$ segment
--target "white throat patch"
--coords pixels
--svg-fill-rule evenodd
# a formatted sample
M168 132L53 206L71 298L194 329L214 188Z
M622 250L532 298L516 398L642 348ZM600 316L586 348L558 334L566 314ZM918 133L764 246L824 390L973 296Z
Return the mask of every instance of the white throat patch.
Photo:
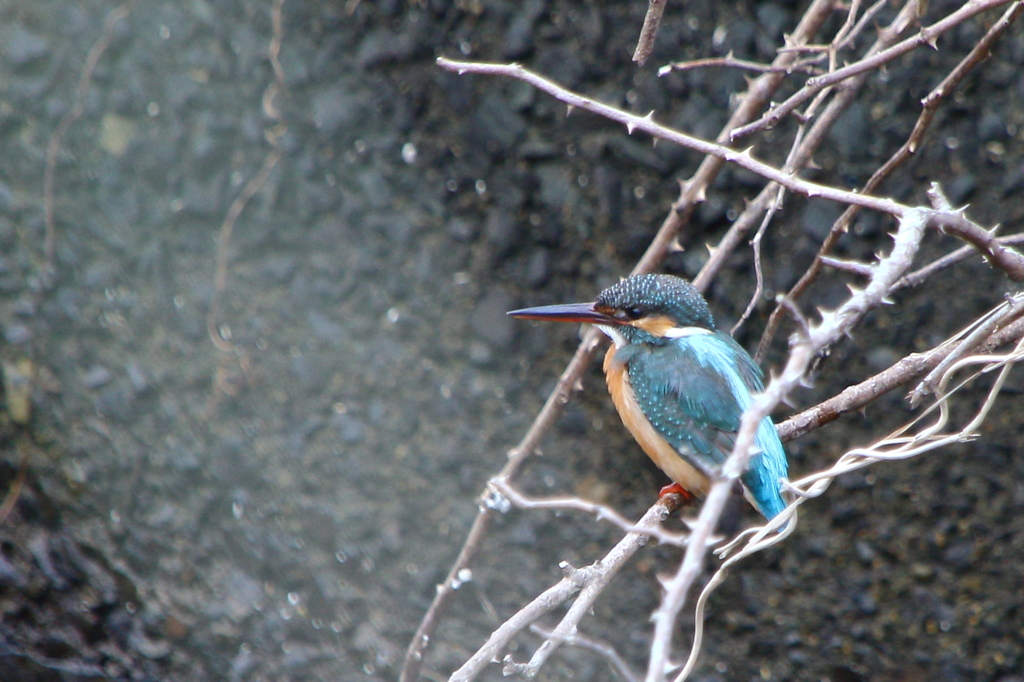
M595 325L605 334L611 338L616 348L620 348L628 344L626 340L618 330L611 326L605 325Z
M673 327L665 332L664 336L668 338L682 338L696 335L711 334L711 330L698 327Z

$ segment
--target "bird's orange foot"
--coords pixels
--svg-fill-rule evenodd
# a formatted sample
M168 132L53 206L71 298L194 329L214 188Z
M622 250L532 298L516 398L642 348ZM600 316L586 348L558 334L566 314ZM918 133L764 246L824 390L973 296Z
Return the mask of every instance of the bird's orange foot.
M690 506L696 499L694 495L685 489L678 483L675 483L662 487L659 492L659 499L670 494L677 494L682 496L684 506Z

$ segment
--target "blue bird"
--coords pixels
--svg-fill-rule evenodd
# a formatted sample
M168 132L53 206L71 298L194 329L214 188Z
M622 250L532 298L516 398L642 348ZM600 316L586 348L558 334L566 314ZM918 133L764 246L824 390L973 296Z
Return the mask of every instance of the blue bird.
M752 403L752 394L763 390L761 372L748 353L723 331L717 329L705 299L687 280L668 275L634 275L601 292L593 303L554 305L512 311L507 314L519 318L594 324L613 341L603 365L609 392L622 421L649 457L678 485L664 487L662 494L682 491L686 497L706 497L711 478L732 450L744 410ZM753 455L741 480L747 498L763 516L770 520L786 507L781 481L789 476L786 455L771 418L765 418L758 427L755 443L760 452Z

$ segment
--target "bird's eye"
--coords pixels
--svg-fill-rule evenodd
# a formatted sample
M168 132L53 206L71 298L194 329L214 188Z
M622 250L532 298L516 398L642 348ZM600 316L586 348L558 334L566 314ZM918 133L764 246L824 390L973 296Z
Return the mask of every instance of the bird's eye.
M637 320L643 316L643 312L641 308L634 306L624 310L625 315L631 320Z

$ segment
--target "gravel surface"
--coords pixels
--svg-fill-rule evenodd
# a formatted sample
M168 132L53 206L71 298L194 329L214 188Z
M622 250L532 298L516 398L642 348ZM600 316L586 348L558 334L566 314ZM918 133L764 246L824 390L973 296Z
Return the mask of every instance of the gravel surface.
M576 344L576 329L514 322L503 313L518 306L587 299L633 267L699 157L576 112L517 82L452 75L435 67L434 56L520 61L559 82L707 138L716 134L745 75L721 68L657 78L657 67L671 60L715 55L768 60L805 5L791 1L671 3L650 64L639 70L629 60L648 3L501 2L283 1L281 119L267 117L262 98L275 77L266 56L272 36L270 0L136 1L115 28L56 159L54 276L44 276L43 172L50 138L74 106L81 70L114 5L100 1L0 1L0 343L6 391L0 425L0 491L17 484L21 459L28 463L15 507L0 527L0 680L394 680L406 646L476 513L474 499L527 427ZM705 648L695 680L1019 680L1024 672L1024 607L1020 594L1024 533L1023 380L1012 375L999 407L976 442L843 478L806 510L792 539L739 568L711 602ZM1019 232L1024 212L1024 29L1018 24L940 113L928 145L882 191L904 202L923 202L927 181L936 180L981 223ZM505 616L559 577L558 561L582 564L601 556L618 534L584 515L513 512L500 519L426 658L430 679L445 679ZM620 427L596 366L521 480L526 491L582 494L638 516L665 482ZM912 351L926 349L999 300L1009 283L974 257L871 317L857 336L836 349L814 387L793 398L806 407ZM875 76L816 157L819 181L855 187L907 138L923 97L982 34L971 24ZM677 552L652 547L630 565L584 625L585 633L613 642L634 668L643 668L660 573L672 570ZM783 291L802 273L839 209L829 203L791 199L765 238L766 286ZM789 446L794 473L810 472L907 421L907 403L897 394ZM691 277L759 183L746 173L726 169L664 269ZM282 155L233 227L217 332L225 353L209 339L206 316L214 300L217 239L230 206L271 153L270 132ZM708 295L724 327L739 317L754 287L751 254L743 249ZM864 260L889 245L890 222L865 215L839 246L839 257ZM569 648L552 658L543 679L613 680L603 659ZM754 348L771 307L763 302L737 338ZM805 305L835 305L846 292L838 281L813 291ZM955 248L953 239L930 235L923 249L930 257ZM756 521L753 512L737 502L728 528ZM778 339L767 364L777 367L785 349ZM956 3L931 0L930 17ZM787 146L763 156L779 163Z

